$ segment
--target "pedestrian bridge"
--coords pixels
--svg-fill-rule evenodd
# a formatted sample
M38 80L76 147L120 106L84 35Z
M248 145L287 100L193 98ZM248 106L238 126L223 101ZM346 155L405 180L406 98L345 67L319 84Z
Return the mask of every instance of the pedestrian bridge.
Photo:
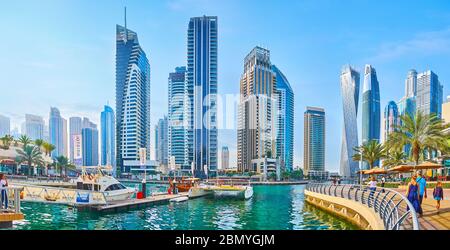
M412 207L411 203L400 193L394 190L378 188L373 192L367 186L353 185L338 185L318 183L312 183L307 185L305 192L306 202L332 213L347 220L362 229L377 230L419 230L420 226L417 215L414 209L407 209Z

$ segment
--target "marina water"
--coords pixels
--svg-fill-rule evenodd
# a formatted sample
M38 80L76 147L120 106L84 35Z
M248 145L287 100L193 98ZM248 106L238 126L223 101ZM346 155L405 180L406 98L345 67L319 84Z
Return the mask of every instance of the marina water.
M187 230L230 230L234 229L263 230L329 230L356 229L351 225L327 213L304 203L304 185L280 185L278 186L254 186L254 195L250 200L217 199L204 197L190 200L186 202L157 205L152 205L148 207L124 212L103 214L95 212L82 211L61 205L26 202L22 202L22 210L25 215L25 220L15 222L13 228L17 230L140 230L167 230L172 229ZM159 185L149 185L151 190L158 190L163 191L166 187Z

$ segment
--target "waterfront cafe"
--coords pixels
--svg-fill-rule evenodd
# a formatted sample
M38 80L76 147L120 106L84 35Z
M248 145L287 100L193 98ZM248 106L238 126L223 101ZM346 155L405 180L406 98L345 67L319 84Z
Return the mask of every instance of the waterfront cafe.
M411 174L415 172L416 171L421 170L426 171L423 175L431 179L438 179L433 177L436 176L436 170L442 170L444 166L440 164L431 162L424 162L422 163L417 165L405 164L401 165L391 168L386 172L389 174L403 174L403 173L407 174Z

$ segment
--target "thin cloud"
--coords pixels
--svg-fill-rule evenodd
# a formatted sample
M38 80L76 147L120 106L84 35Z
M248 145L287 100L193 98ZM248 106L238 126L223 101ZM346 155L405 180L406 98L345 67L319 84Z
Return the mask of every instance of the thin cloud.
M426 32L420 33L410 40L406 41L398 42L394 42L382 44L378 50L377 54L367 61L389 61L397 59L411 54L420 55L426 55L424 56L435 55L450 54L450 28L440 31Z

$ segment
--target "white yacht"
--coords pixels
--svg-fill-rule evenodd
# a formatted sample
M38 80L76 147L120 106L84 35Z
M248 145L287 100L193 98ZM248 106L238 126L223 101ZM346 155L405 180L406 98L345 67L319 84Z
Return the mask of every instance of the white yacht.
M129 199L138 191L134 188L130 188L125 186L113 177L104 173L100 167L83 167L81 175L79 177L76 181L78 190L87 190L94 191L103 192L105 196L107 202L123 200Z

